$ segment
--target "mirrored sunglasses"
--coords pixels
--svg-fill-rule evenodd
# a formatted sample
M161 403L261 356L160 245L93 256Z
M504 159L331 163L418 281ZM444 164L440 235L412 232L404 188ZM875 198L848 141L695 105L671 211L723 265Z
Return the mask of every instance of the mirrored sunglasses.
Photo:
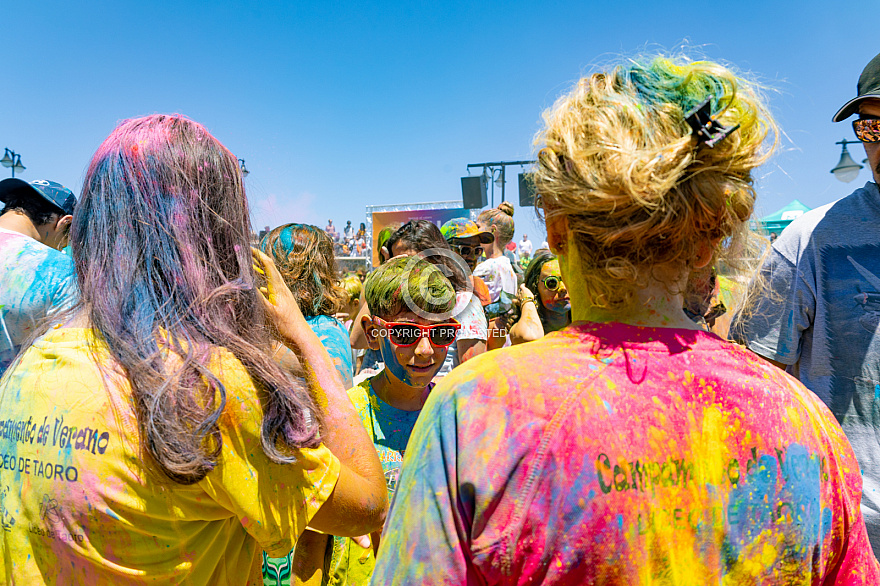
M541 281L547 289L551 291L556 291L560 289L564 284L560 277L551 275L551 276L546 277Z
M875 143L880 142L880 119L855 119L852 124L855 134L859 141L867 143Z
M465 257L473 255L478 256L482 255L484 250L482 246L457 245L453 245L452 248L461 256Z

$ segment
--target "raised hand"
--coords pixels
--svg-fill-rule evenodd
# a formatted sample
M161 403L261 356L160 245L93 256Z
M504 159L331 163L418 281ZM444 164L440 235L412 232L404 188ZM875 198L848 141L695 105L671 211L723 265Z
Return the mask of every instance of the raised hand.
M259 288L264 307L271 322L283 336L293 328L304 326L305 321L295 297L285 283L271 258L259 250L252 248L254 262L253 269L265 279L265 286Z

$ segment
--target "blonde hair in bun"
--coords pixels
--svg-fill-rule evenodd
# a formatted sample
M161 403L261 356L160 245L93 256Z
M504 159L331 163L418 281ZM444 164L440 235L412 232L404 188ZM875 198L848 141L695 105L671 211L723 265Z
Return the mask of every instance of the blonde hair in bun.
M496 227L495 233L498 243L501 247L505 246L514 238L515 226L513 218L514 212L514 206L509 202L505 201L500 203L497 207L485 210L479 214L478 219L479 223L488 227Z
M724 257L728 265L748 270L750 264L741 262L758 246L746 227L755 204L752 170L767 160L777 141L777 127L758 94L757 87L718 63L657 57L648 62L634 61L582 79L543 115L545 126L534 139L540 151L535 175L538 203L548 218L565 217L579 254L591 305L608 310L619 310L629 305L657 266L691 269L700 245L718 243L713 260ZM685 119L687 113L711 95L711 116L725 126L740 127L712 148L698 143ZM774 138L766 146L768 133Z

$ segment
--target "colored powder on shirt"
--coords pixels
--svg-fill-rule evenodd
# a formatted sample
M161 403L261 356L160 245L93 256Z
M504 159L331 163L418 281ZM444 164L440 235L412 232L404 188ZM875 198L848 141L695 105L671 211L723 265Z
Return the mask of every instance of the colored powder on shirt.
M29 338L40 321L72 306L79 299L73 262L69 257L29 237L0 227L0 317L5 325L0 324L0 376L4 372L24 342ZM12 349L6 348L11 343Z
M278 464L268 459L261 447L262 410L260 394L243 365L226 351L218 348L209 368L225 386L228 398L218 425L223 447L216 468L195 484L183 486L161 476L143 460L130 386L115 368L106 347L95 341L92 330L63 328L52 329L23 353L19 362L0 382L0 517L4 531L0 531L0 575L18 584L128 584L136 577L142 583L255 584L261 581L261 548L273 555L285 555L293 546L302 530L332 493L339 475L340 462L325 446L298 450L295 464Z
M306 318L307 323L317 336L330 356L343 382L343 388L350 388L353 383L353 368L352 355L349 334L344 325L335 318L323 315Z
M477 265L473 272L474 276L481 278L485 283L489 291L490 297L492 302L497 302L502 291L506 292L510 295L515 295L517 287L517 278L509 259L504 256L500 256L495 258L485 260Z
M374 376L349 390L349 396L358 412L362 423L373 441L385 474L390 502L394 496L401 464L411 433L421 411L406 411L400 410L384 402L373 390L372 383ZM328 573L330 586L359 586L368 584L375 564L372 549L364 549L348 538L334 537L333 550L330 567Z
M579 323L531 343L477 356L443 379L429 397L410 439L372 580L383 585L494 583L581 585L610 579L622 584L814 584L836 568L854 584L880 584L880 571L871 551L859 506L861 479L855 457L838 424L818 398L785 373L743 349L702 331Z

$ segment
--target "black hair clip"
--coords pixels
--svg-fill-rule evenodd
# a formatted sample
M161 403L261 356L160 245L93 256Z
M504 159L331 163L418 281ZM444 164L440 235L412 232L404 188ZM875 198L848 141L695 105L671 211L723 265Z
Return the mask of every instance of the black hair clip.
M693 109L686 115L685 119L692 129L692 134L696 137L698 142L712 148L719 142L727 137L734 131L739 128L739 124L731 127L725 127L710 116L711 100L715 97L710 95L707 99Z

